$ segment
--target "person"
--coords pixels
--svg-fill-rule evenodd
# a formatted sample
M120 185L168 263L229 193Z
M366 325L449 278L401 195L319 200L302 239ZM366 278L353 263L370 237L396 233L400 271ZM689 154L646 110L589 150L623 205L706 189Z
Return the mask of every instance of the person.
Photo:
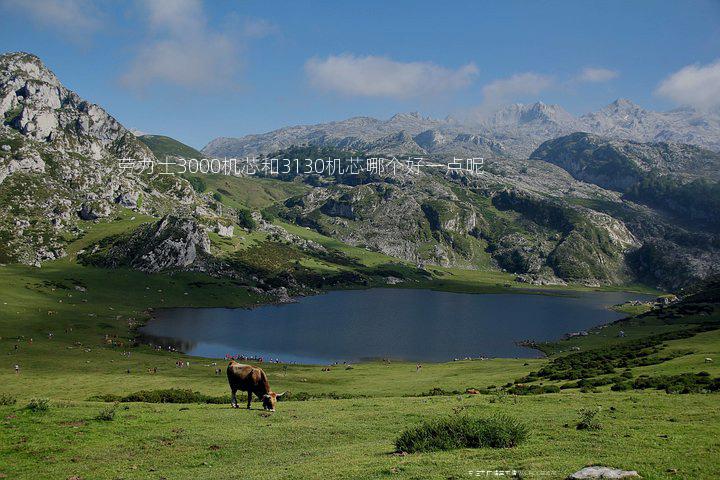
M17 374L19 374L20 367L19 364L15 364L14 367L16 375Z

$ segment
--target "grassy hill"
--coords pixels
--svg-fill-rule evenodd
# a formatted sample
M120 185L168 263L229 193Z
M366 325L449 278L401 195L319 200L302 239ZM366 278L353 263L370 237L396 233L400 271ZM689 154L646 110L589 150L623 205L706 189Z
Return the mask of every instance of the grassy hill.
M180 156L186 158L193 158L198 159L206 157L201 152L170 137L159 135L142 135L137 138L148 147L158 159L163 159L167 156Z

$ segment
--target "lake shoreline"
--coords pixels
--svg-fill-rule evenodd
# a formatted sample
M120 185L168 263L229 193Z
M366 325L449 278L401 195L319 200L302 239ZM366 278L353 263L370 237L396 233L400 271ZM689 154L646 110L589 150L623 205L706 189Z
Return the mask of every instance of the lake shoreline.
M218 359L227 354L246 354L251 357L280 358L282 363L327 364L339 361L354 363L372 358L395 358L399 361L442 363L458 359L503 358L536 358L546 356L543 351L531 344L557 341L564 335L579 330L591 330L624 318L609 308L619 300L644 294L609 292L581 292L567 290L558 295L528 295L524 292L512 292L527 308L513 301L509 306L505 294L469 294L421 289L374 288L324 291L322 295L295 297L292 302L269 303L240 307L168 307L148 309L149 320L136 330L136 340L140 343L162 343L193 356ZM349 351L333 348L327 354L316 338L328 327L341 337L351 333L359 339L369 338L371 351L361 351L347 339ZM339 302L339 298L351 299L350 308L369 313L346 313L347 319L339 318L341 306L329 313L327 305ZM242 332L243 344L241 349L228 340L240 331L234 325L241 321L252 322L253 328ZM396 307L399 300L401 306L390 315L401 316L384 322L377 319L388 313L382 308L370 305L380 302ZM198 347L190 333L201 323L205 324ZM388 332L406 343L397 346L381 338ZM295 346L294 354L273 344L278 340ZM411 344L427 344L430 353L418 353ZM323 352L319 357L307 353L308 344ZM475 314L453 306L456 302L466 306ZM486 315L483 310L489 302L494 310ZM461 327L450 325L448 318L463 323ZM167 320L172 311L176 313L180 320ZM213 334L219 328L225 329L225 336ZM158 330L160 322L165 322L165 331ZM436 339L429 345L425 337ZM402 308L410 308L413 313L403 312ZM447 348L446 353L437 352L439 348ZM173 328L185 329L180 335ZM420 302L424 307L417 309L416 302ZM374 331L373 336L362 329ZM530 327L531 335L523 333ZM503 318L499 325L495 318ZM308 337L307 331L316 332ZM322 321L332 322L323 326ZM307 337L305 343L298 340Z

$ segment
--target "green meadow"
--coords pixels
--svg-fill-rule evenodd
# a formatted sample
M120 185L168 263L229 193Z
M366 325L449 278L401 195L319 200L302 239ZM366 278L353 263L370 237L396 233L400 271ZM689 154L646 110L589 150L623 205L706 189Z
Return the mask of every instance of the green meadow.
M599 464L636 470L646 479L708 479L720 477L720 405L718 393L669 394L657 389L612 391L610 383L590 389L564 388L558 393L512 396L504 388L569 352L589 350L719 321L720 313L689 315L670 321L652 314L594 331L588 336L545 346L553 356L547 359L496 359L427 364L417 373L414 364L399 362L370 362L322 371L321 366L264 364L274 391L291 391L290 401L280 402L275 413L262 412L258 401L250 411L230 408L229 403L155 403L102 401L145 390L187 389L223 399L229 394L223 361L193 357L134 344L134 329L149 318L150 309L166 307L251 307L267 301L229 280L192 273L153 275L125 269L107 270L79 265L74 261L77 251L102 238L150 219L129 214L111 223L98 223L70 247L68 258L35 267L0 265L0 401L0 459L0 478L102 479L371 478L462 479L519 471L522 478L563 478L586 465ZM489 416L507 414L528 426L529 440L510 449L481 448L407 454L395 452L394 442L402 431L426 420L456 415ZM720 376L720 330L660 342L652 358L668 356L666 360L625 369L631 377L707 372L712 377ZM473 292L522 290L507 284L511 276L498 272L471 272L438 268L420 287ZM286 226L292 231L357 259L367 269L395 260L360 248L347 246L303 228ZM596 410L600 430L577 430L581 409ZM250 236L221 247L238 252L263 239ZM48 399L48 410L26 408L33 398ZM565 381L540 379L534 384L560 386ZM531 293L553 293L558 289L545 288ZM189 367L177 368L176 361L189 362ZM465 394L471 387L481 394Z

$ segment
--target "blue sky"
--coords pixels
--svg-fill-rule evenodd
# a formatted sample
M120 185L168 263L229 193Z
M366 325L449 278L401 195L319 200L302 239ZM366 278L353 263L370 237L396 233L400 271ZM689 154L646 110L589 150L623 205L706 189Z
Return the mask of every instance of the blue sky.
M0 0L0 50L37 53L68 87L105 108L125 125L150 133L166 134L199 148L215 137L258 133L293 124L321 122L362 115L386 118L397 112L416 111L433 116L477 114L504 103L540 101L560 104L576 115L595 109L623 96L647 108L665 110L687 102L702 107L720 94L720 5L719 1L506 1L502 2L360 1L273 2L254 1L142 0L123 2L75 0Z

